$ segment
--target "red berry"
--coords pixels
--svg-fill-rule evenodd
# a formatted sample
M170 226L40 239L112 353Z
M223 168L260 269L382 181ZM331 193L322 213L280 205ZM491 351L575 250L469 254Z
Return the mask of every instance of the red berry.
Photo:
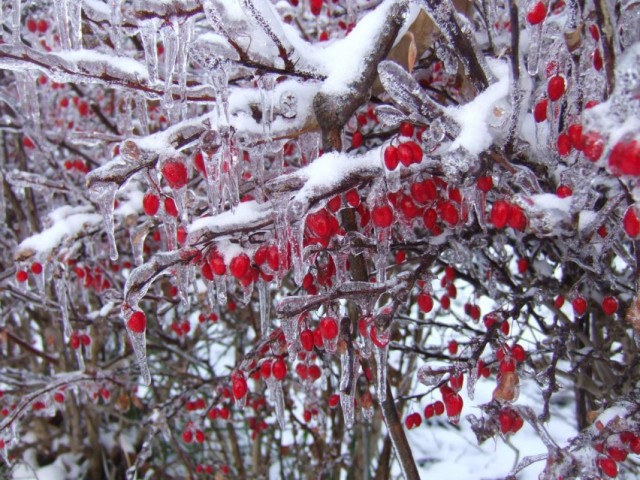
M46 20L42 19L40 20L39 20L37 25L39 33L45 33L48 29L48 23Z
M560 198L565 198L571 196L573 192L571 188L569 186L565 185L559 185L556 190L556 195Z
M272 362L269 360L263 362L260 366L260 372L263 378L267 379L271 376L272 370Z
M413 201L409 195L402 195L402 196L398 203L398 207L406 218L410 220L414 218L420 214L420 210Z
M548 80L547 88L547 92L550 100L555 101L559 100L564 94L566 90L566 83L564 77L561 75L555 75Z
M506 435L506 434L510 433L513 427L513 418L508 409L502 409L498 414L498 420L500 427L501 433Z
M448 347L448 351L451 356L456 355L458 351L458 345L457 341L453 340L449 342Z
M542 1L539 1L533 5L527 14L527 19L528 23L532 25L536 25L540 23L545 19L547 11L545 5Z
M536 123L541 123L547 119L548 99L541 99L535 106L533 112L534 119Z
M511 354L516 361L520 363L524 362L526 359L526 352L522 346L518 344L515 344L511 350Z
M352 140L352 147L354 148L358 148L362 146L363 140L363 136L361 132L357 131L353 133Z
M501 229L505 227L507 223L508 219L509 211L509 205L506 201L500 200L496 200L493 205L490 217L493 224L497 229Z
M147 320L146 319L146 315L141 311L136 311L128 318L127 325L128 329L135 333L143 333L146 329Z
M428 419L434 416L435 414L435 409L433 404L430 404L425 407L424 412L425 419Z
M433 404L434 408L434 411L436 415L441 415L443 414L445 410L445 406L443 402L439 400Z
M390 226L393 222L394 215L392 210L389 205L384 205L376 207L372 210L372 218L374 225L380 228L386 228Z
M34 149L36 146L32 139L30 137L26 136L24 136L23 139L23 146L26 148L30 149Z
M61 392L56 392L53 397L55 402L58 403L63 403L65 400L65 395Z
M508 224L513 229L520 231L524 231L527 224L527 220L523 210L519 206L515 205L510 205L509 209Z
M605 475L612 478L616 477L618 474L618 468L616 462L612 458L608 457L601 457L596 462L598 467L602 472Z
M360 204L360 198L358 193L356 189L352 189L348 191L347 191L345 195L345 199L348 205L354 208L357 208Z
M423 151L421 147L415 142L411 141L405 143L410 149L412 154L412 163L416 163L417 164L421 163L423 156Z
M169 160L164 163L161 170L163 176L172 189L178 189L184 187L187 183L187 169L183 162L178 160Z
M583 152L586 158L593 162L597 161L601 156L603 152L605 144L603 139L601 135L596 132L591 131L584 134L583 139L583 145L584 143Z
M401 136L410 137L412 137L414 133L414 126L411 124L406 122L402 122L399 129L399 132Z
M31 271L36 275L38 275L42 273L43 269L42 264L41 264L38 262L34 262L31 266Z
M338 335L338 325L335 319L329 317L325 317L320 320L319 327L322 337L327 340L331 340L335 339Z
M168 215L172 217L176 217L178 216L178 212L177 207L174 200L170 197L166 197L164 201L164 207L165 211Z
M237 374L234 378L232 382L232 390L234 398L237 400L244 398L248 390L248 388L246 380L242 374Z
M422 294L418 295L417 302L419 307L421 311L425 313L429 313L432 310L434 303L432 298L430 294L424 293L420 293Z
M152 193L146 193L143 198L142 202L144 211L146 215L150 216L154 216L158 212L160 205L159 197Z
M595 24L591 24L589 27L589 31L592 37L595 42L598 42L600 38L600 34L598 26Z
M623 218L623 227L628 236L635 239L640 235L640 220L637 208L632 205L627 210Z
M205 440L205 433L200 430L196 430L195 435L195 439L197 443L203 443Z
M572 147L580 151L584 148L583 127L579 124L573 124L568 127L567 131Z
M609 295L604 297L601 304L603 312L607 315L611 316L617 312L618 308L618 301L614 296Z
M235 256L231 261L229 267L230 273L235 277L239 279L243 278L247 274L249 270L250 264L250 259L246 254L242 253L242 254Z
M398 149L394 146L390 146L385 147L384 154L384 161L385 165L388 170L395 170L397 167L399 162L398 155Z
M614 447L610 447L606 449L606 452L614 461L619 462L623 462L627 459L628 453L625 449L621 448Z
M182 438L183 442L188 444L192 442L193 440L193 432L190 430L185 430L182 434Z
M528 270L529 264L529 263L528 259L524 258L520 258L517 262L517 267L518 271L520 274L524 274Z
M20 270L16 272L16 280L21 283L23 283L27 281L28 279L28 275L27 271L23 270Z
M310 0L310 9L312 14L316 16L320 15L323 4L323 0Z
M569 135L563 133L558 136L557 143L557 150L559 155L564 156L568 155L571 150L571 140Z
M413 162L414 157L413 148L408 144L414 142L408 142L402 144L398 146L397 151L398 158L399 162L403 164L406 167L410 166Z
M273 362L271 370L273 375L276 380L281 381L286 377L287 370L287 366L284 360L279 358Z
M448 395L443 399L444 401L446 412L448 417L452 417L454 418L459 417L463 407L463 399L459 394L455 393L451 395Z
M26 25L29 32L34 33L37 31L37 22L33 19L28 19Z
M616 175L627 175L640 176L640 142L633 140L621 140L612 148L609 158L609 166L612 172Z
M76 349L80 348L81 344L80 336L76 332L72 332L71 336L70 337L70 345L72 349Z
M442 218L444 222L451 226L455 226L459 220L459 214L457 209L453 203L448 201L442 203L440 209L440 213Z
M581 316L585 314L587 307L587 302L582 296L578 296L572 300L572 305L574 312L577 316Z
M330 408L334 408L337 407L340 401L340 398L338 394L334 394L329 397L328 402Z
M554 303L555 307L558 309L562 308L562 307L564 304L565 300L563 296L560 295L555 298Z
M450 307L450 297L446 295L443 295L440 300L441 305L443 309L448 310Z
M481 176L477 181L477 188L485 193L490 191L493 187L493 181L491 176Z
M308 372L309 378L313 381L314 381L318 379L322 376L322 370L316 365L312 365L308 368Z
M596 48L593 54L593 64L594 68L598 71L602 70L603 66L603 58L601 52L599 48Z
M302 346L304 350L308 351L312 351L313 349L314 343L314 339L313 332L308 329L304 329L300 334L300 341Z

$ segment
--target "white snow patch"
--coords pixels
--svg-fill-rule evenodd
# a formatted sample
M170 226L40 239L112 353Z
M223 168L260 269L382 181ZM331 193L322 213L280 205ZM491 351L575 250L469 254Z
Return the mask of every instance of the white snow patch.
M107 54L91 49L81 49L79 50L74 50L57 52L53 53L64 60L77 64L79 66L86 63L85 67L92 65L96 65L96 70L100 70L101 66L105 64L114 69L136 77L140 79L148 79L148 70L143 64L129 57L121 57Z
M188 233L193 233L205 229L214 232L228 230L230 227L251 224L268 218L272 213L271 207L267 204L260 204L254 201L240 203L235 209L224 212L217 215L203 217L196 220L188 227Z
M470 102L461 106L446 108L447 113L461 125L461 132L448 148L450 152L462 147L472 154L479 154L491 146L493 139L488 120L492 115L492 110L495 104L509 95L509 85L508 62L487 58L487 63L499 81L491 85Z
M93 212L92 206L79 206L75 207L67 206L63 206L53 211L49 215L52 225L41 232L23 240L17 250L29 249L39 252L46 252L52 250L62 242L64 238L76 235L88 227L92 227L101 224L102 220L102 216Z

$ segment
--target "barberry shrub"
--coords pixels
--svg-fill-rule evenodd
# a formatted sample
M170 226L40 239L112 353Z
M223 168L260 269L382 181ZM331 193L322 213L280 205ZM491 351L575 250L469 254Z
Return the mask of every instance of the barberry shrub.
M402 474L411 480L449 463L468 472L463 478L515 477L522 469L552 479L637 476L640 451L638 249L640 230L640 6L636 1L516 0L330 0L20 1L0 2L0 131L0 434L1 472L45 478L385 478ZM463 450L472 442L497 460L477 462ZM507 443L523 452L511 461L512 450L496 450Z

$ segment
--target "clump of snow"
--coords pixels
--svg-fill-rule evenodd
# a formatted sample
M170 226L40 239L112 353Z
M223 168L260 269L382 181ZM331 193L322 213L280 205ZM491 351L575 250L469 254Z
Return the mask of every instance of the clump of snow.
M381 170L381 148L379 147L369 151L362 155L357 156L336 152L327 153L316 159L309 165L297 171L295 176L301 176L307 180L304 185L295 195L294 199L306 202L313 192L320 190L325 191L330 191L333 187L338 185L345 177L360 172Z
M455 107L447 107L446 111L461 127L460 133L450 145L449 150L452 151L462 147L472 154L479 154L491 146L493 142L493 136L488 122L494 108L498 102L507 98L509 94L509 69L508 62L487 58L487 62L498 80L470 102L464 105Z
M17 250L19 252L27 250L32 250L36 252L47 252L55 248L63 241L65 237L72 237L78 234L87 228L101 224L102 220L102 216L94 212L92 206L79 206L75 207L67 206L63 206L50 213L51 226L39 233L31 236L22 241Z
M207 230L214 233L227 231L235 226L243 226L244 228L248 225L258 222L268 220L272 213L271 207L267 204L260 204L254 201L240 203L236 208L216 215L203 217L196 220L187 228L190 234L203 230Z
M148 71L146 66L139 62L129 57L121 57L100 52L96 50L86 49L64 51L53 53L62 59L76 64L80 68L97 73L101 71L105 65L109 68L137 78L143 80L148 80Z

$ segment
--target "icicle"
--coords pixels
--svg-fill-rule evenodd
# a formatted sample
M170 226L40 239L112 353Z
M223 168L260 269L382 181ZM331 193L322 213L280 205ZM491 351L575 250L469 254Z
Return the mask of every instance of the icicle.
M263 134L267 142L271 141L271 124L273 120L273 112L274 108L273 95L273 89L275 85L275 77L271 75L265 74L260 77L257 82L260 94L262 113L262 122Z
M82 6L82 2L75 0L67 0L67 10L69 25L69 33L72 49L82 49L82 28L81 24Z
M355 422L355 393L358 364L355 360L353 350L347 349L341 356L340 400L343 416L346 428L351 429Z
M158 70L157 33L159 29L159 19L153 18L142 23L140 29L140 33L143 45L145 56L145 60L147 67L149 78L149 83L152 85L158 83Z
M71 49L71 43L69 33L68 25L69 13L68 9L69 3L76 0L53 0L54 6L54 10L60 39L60 43L63 50L67 50Z
M107 0L110 8L110 25L111 29L110 34L111 39L117 53L119 54L121 50L122 44L121 26L122 20L122 14L121 10L122 6L122 0Z
M142 224L131 229L130 234L130 240L135 264L139 266L144 262L143 256L144 250L144 243L147 236L149 232L153 225L153 221L147 220Z
M145 97L141 94L137 94L134 99L135 105L135 111L138 125L141 131L143 136L149 135L150 132L149 127L150 121L149 121L147 105Z
M165 219L163 226L164 227L166 244L167 244L167 250L176 250L177 246L177 223L175 218L168 215L162 215Z
M291 318L283 318L281 324L282 328L291 358L295 358L297 351L297 347L299 334L298 327L298 317L293 317Z
M296 284L301 286L304 275L304 260L303 256L304 250L304 228L305 220L304 213L306 210L304 203L297 201L291 201L287 209L286 232L288 239L288 244L291 249L291 265L293 272L293 277Z
M142 381L144 385L150 385L151 381L150 373L147 362L146 351L146 337L145 333L136 333L127 328L128 333L140 371Z
M171 110L174 104L172 88L173 82L172 80L177 58L178 48L178 43L179 27L172 23L165 23L160 29L164 50L164 57L165 93L163 99L163 108L167 111Z
M390 228L384 228L378 229L376 226L376 235L378 239L375 257L375 264L377 272L376 278L378 283L382 284L386 282L386 270L388 257L390 253L390 240L391 242Z
M190 298L188 292L193 269L193 265L189 264L185 265L178 265L176 274L177 273L176 277L178 289L181 301L183 306L188 307L190 303Z
M21 0L13 0L12 5L12 31L13 43L17 45L21 43L21 29L22 25L21 18Z
M204 279L207 293L207 299L209 304L211 308L211 310L214 310L216 306L217 302L216 291L214 282L205 280Z
M0 170L0 224L6 224L6 205L4 187L4 175Z
M376 367L377 371L376 378L376 391L379 402L384 402L386 399L387 377L387 367L388 345L388 340L383 347L375 345L373 350L376 361ZM379 340L382 334L378 334ZM388 337L388 332L386 334Z
M261 279L258 282L258 288L260 308L260 316L261 334L262 338L266 338L269 333L270 321L269 314L270 316L271 299L270 292L269 283Z
M193 28L193 23L189 18L183 23L181 24L178 33L178 39L176 65L178 78L179 94L181 105L181 120L185 120L187 107L186 98L187 68L188 58L188 46L191 39Z
M71 335L72 331L70 323L68 310L69 308L66 281L62 278L54 278L54 287L60 308L61 312L61 319L65 341L68 341Z
M544 21L537 25L529 25L531 41L527 55L527 70L530 76L534 76L538 74L540 61L540 53L542 48L543 38L543 30L546 23Z
M478 364L470 368L466 379L467 385L467 392L470 400L473 400L475 395L475 387L480 374L478 367Z
M223 306L227 304L227 285L226 276L224 275L219 276L215 274L214 279L217 295L217 300L219 305Z
M85 371L85 363L84 358L82 352L82 348L79 348L75 350L75 354L78 366L78 370L83 371Z
M285 427L285 416L284 395L282 386L282 382L278 381L272 377L269 377L266 381L269 392L270 398L274 405L276 413L276 417L281 428L284 429Z
M97 204L101 215L102 213L105 230L108 238L110 257L111 261L116 261L118 257L117 245L115 240L113 212L114 208L114 203L118 187L117 183L97 181L90 187L89 193L93 202Z

